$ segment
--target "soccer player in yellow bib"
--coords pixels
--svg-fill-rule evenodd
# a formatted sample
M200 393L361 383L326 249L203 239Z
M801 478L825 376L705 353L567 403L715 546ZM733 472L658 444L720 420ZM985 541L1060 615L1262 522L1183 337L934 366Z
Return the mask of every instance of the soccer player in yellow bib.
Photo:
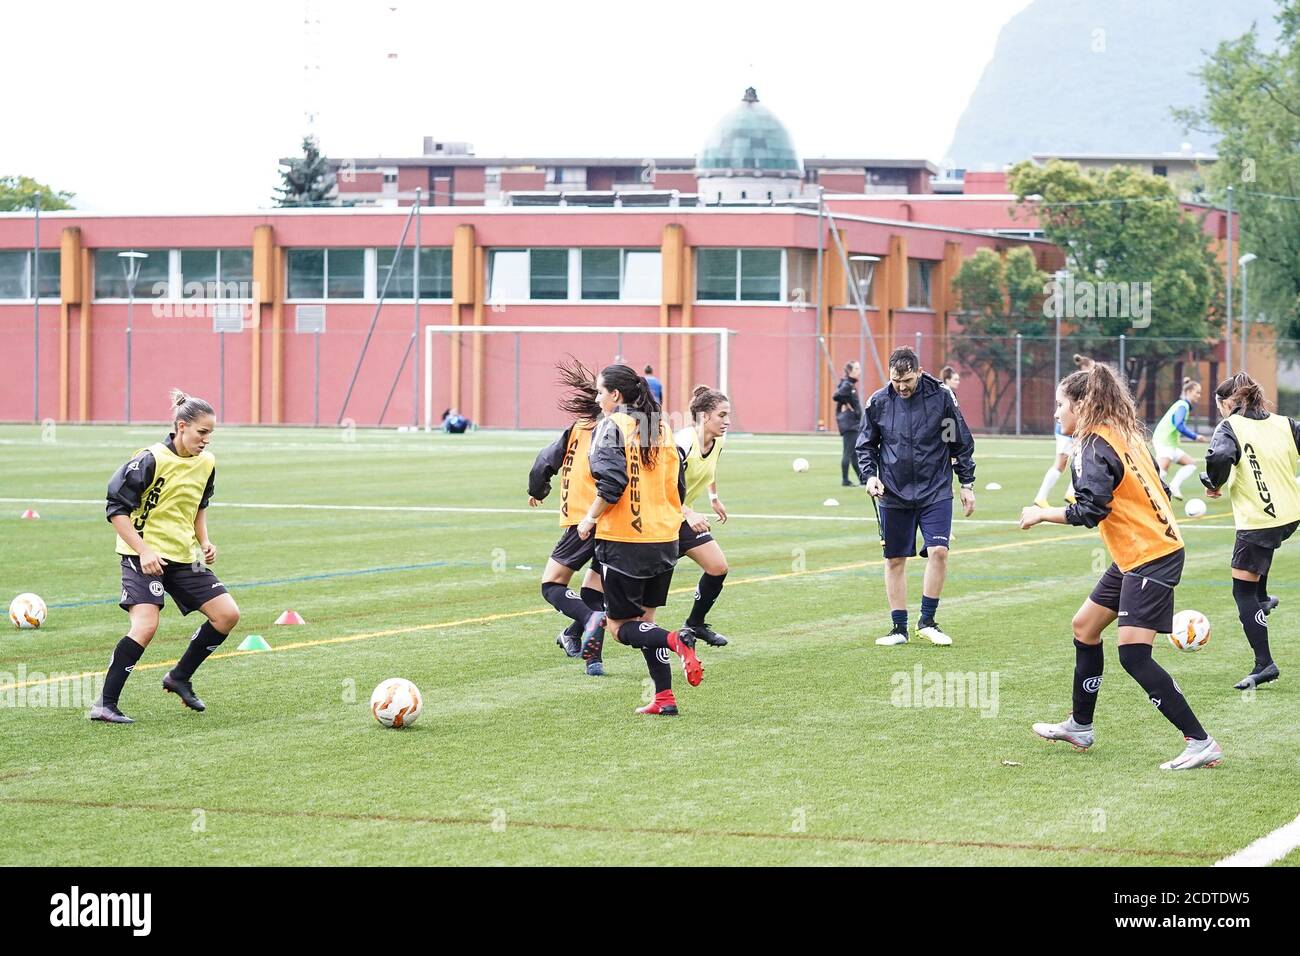
M1202 727L1174 679L1151 657L1154 635L1171 631L1175 588L1181 577L1186 553L1169 498L1144 439L1128 387L1109 366L1096 362L1089 371L1076 371L1058 386L1056 415L1064 434L1075 438L1074 481L1077 501L1066 508L1026 507L1019 523L1023 530L1043 522L1098 528L1113 561L1071 621L1076 652L1072 713L1060 724L1034 723L1033 732L1046 740L1065 740L1081 751L1094 744L1093 716L1103 673L1102 631L1118 619L1118 652L1121 666L1141 686L1153 705L1185 736L1184 752L1160 766L1163 770L1183 770L1218 764L1223 754L1219 745Z
M107 517L118 534L116 550L120 557L122 586L120 606L129 613L130 629L114 648L99 701L92 708L88 718L109 723L134 723L117 706L124 684L157 630L164 592L170 595L183 615L199 610L207 620L195 631L179 661L162 679L163 689L178 695L185 706L200 712L206 707L190 685L194 671L229 636L241 616L236 603L209 567L217 558L218 550L209 537L205 514L214 493L215 459L207 448L216 425L211 404L173 388L171 410L174 430L166 439L139 451L112 476L107 493Z
M550 494L552 475L560 478L560 522L563 532L548 561L542 576L541 590L544 599L573 622L555 639L569 657L582 656L585 670L590 677L605 675L598 633L602 625L604 603L594 538L580 539L575 528L597 494L589 463L592 435L603 413L596 399L595 374L575 359L558 366L560 384L569 390L558 406L576 419L555 442L540 451L528 476L529 507L536 507ZM575 573L590 561L591 567L586 574L579 594L568 587Z
M647 381L625 365L609 365L597 377L597 398L605 417L593 436L590 467L596 482L596 497L577 527L577 535L585 541L594 534L604 587L608 628L620 643L641 649L655 687L655 699L637 713L675 716L679 712L671 687L670 651L680 656L688 684L699 685L704 671L695 651L695 638L685 630L670 632L654 624L655 609L665 606L678 553L679 530L683 517L684 470L672 436Z
M694 389L689 409L695 424L681 429L675 435L676 444L685 466L685 506L691 508L706 490L712 509L720 523L726 523L727 512L717 493L717 470L730 420L731 407L727 395L700 384ZM721 593L728 569L724 553L706 525L703 531L696 531L688 520L682 520L679 536L679 553L693 560L703 571L697 586L693 606L683 628L711 646L724 646L729 642L707 624L706 618Z
M1243 371L1221 383L1214 391L1220 412L1224 417L1216 428L1206 460L1207 496L1218 498L1226 488L1232 504L1236 535L1231 561L1233 594L1242 627L1256 659L1251 672L1234 686L1242 691L1278 679L1279 670L1270 653L1266 615L1279 603L1267 593L1267 580L1275 550L1294 534L1300 522L1300 492L1295 477L1300 441L1300 425L1286 416L1268 413L1261 387Z

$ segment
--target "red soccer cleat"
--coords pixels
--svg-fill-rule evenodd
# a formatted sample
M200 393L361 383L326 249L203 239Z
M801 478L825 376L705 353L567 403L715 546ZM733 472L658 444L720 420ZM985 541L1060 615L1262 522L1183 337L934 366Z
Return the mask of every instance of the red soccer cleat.
M672 690L666 690L656 694L654 699L650 704L636 709L636 713L641 714L671 716L675 716L679 713Z
M688 629L680 631L671 632L668 636L668 643L671 650L678 654L681 659L684 673L687 681L691 686L697 686L702 682L704 669L695 651L695 637Z

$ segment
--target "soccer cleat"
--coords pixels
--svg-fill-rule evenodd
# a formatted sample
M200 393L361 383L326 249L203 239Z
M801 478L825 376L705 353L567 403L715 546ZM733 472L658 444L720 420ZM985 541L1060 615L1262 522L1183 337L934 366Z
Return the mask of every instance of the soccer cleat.
M1033 504L1037 507L1044 509L1050 508L1050 501L1045 497L1040 497L1034 500Z
M725 646L729 643L727 638L719 634L706 624L697 626L685 625L679 632L689 630L698 640L702 640L708 645L714 647L720 647Z
M1160 765L1161 770L1187 770L1202 767L1213 767L1219 764L1223 755L1222 749L1214 739L1207 736L1206 740L1193 740L1186 737L1187 745L1184 751L1176 758Z
M1253 672L1234 685L1234 689L1241 690L1247 690L1262 684L1277 680L1281 674L1275 662L1272 662L1260 670Z
M876 639L875 644L882 646L889 646L905 644L909 641L907 628L902 625L894 625L886 635L880 638Z
M691 686L697 686L702 682L704 670L695 650L695 637L689 629L683 629L669 634L669 647L679 655L681 660L684 674L687 681Z
M123 714L116 705L94 704L88 715L88 719L92 721L99 721L118 724L133 724L134 720Z
M194 692L190 681L177 679L172 676L170 671L163 677L162 686L165 691L177 694L187 708L200 712L205 710L205 704Z
M603 661L599 659L591 660L586 663L586 675L595 677L604 676L606 673L603 667Z
M1032 724L1032 729L1035 734L1046 740L1051 741L1063 740L1069 743L1078 751L1084 752L1094 744L1094 732L1091 725L1083 725L1075 722L1071 713L1061 724L1053 724L1042 722Z
M559 633L556 638L556 644L561 647L566 655L571 658L576 657L581 653L581 637L571 634L566 630Z
M670 716L677 716L679 713L672 690L666 690L656 694L654 699L651 703L636 709L636 713L640 714Z
M932 620L928 621L923 620L918 623L917 635L926 639L936 646L949 646L953 643L951 637L941 630L936 621Z
M1280 600L1278 597L1269 595L1268 599L1260 604L1266 616L1270 614L1272 610L1276 609L1280 605Z

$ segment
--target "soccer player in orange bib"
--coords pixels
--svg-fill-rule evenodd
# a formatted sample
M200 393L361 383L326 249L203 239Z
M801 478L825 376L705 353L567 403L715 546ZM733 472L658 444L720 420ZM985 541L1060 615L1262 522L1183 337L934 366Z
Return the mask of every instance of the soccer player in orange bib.
M641 649L655 687L654 701L637 711L644 714L675 715L679 712L671 687L670 651L680 657L688 684L696 687L702 680L704 670L695 652L695 637L686 629L670 632L653 623L656 609L665 605L678 555L679 530L684 519L699 531L708 529L703 517L683 509L684 471L677 448L647 381L625 365L606 366L597 378L597 399L605 416L593 437L590 467L596 482L596 498L576 529L583 541L594 534L604 587L608 628L620 643Z
M1090 370L1073 372L1058 386L1056 415L1063 433L1077 440L1073 468L1077 502L1066 508L1045 508L1035 505L1023 509L1020 525L1023 530L1043 522L1098 528L1113 561L1072 620L1076 654L1072 713L1061 724L1035 723L1032 731L1047 740L1065 740L1081 751L1094 744L1093 715L1103 673L1102 631L1118 618L1119 662L1159 710L1183 734L1186 746L1180 755L1162 764L1160 769L1181 770L1217 765L1223 755L1220 746L1202 727L1174 679L1151 657L1154 636L1172 630L1174 591L1184 567L1184 543L1174 517L1168 491L1147 448L1129 390L1109 366L1096 362Z
M559 365L559 382L569 393L559 404L559 408L577 419L551 444L539 453L529 475L529 507L536 507L551 493L551 476L560 475L560 523L564 530L543 572L541 589L544 599L573 622L555 639L569 657L581 656L588 676L601 676L605 674L598 635L602 625L604 606L594 539L580 539L575 528L596 497L596 485L588 464L592 436L603 413L596 399L595 374L576 359ZM569 587L574 574L590 561L592 565L585 578L579 595Z

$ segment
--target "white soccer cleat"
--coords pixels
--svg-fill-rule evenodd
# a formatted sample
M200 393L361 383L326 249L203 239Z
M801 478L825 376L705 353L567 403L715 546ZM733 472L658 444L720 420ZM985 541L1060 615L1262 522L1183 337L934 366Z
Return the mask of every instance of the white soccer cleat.
M1184 770L1215 766L1221 761L1223 753L1221 748L1212 736L1207 736L1206 740L1193 740L1187 737L1187 745L1184 751L1177 757L1161 765L1160 770Z
M1063 722L1056 724L1041 722L1032 725L1032 729L1035 734L1048 741L1055 741L1060 740L1069 743L1078 751L1085 751L1094 744L1094 732L1091 725L1083 725L1075 721L1071 713Z
M908 634L906 628L901 626L896 625L884 636L876 639L875 644L881 646L891 646L900 645L908 643Z
M936 622L928 625L918 626L917 635L924 638L937 646L949 646L953 643L951 637L941 630Z

